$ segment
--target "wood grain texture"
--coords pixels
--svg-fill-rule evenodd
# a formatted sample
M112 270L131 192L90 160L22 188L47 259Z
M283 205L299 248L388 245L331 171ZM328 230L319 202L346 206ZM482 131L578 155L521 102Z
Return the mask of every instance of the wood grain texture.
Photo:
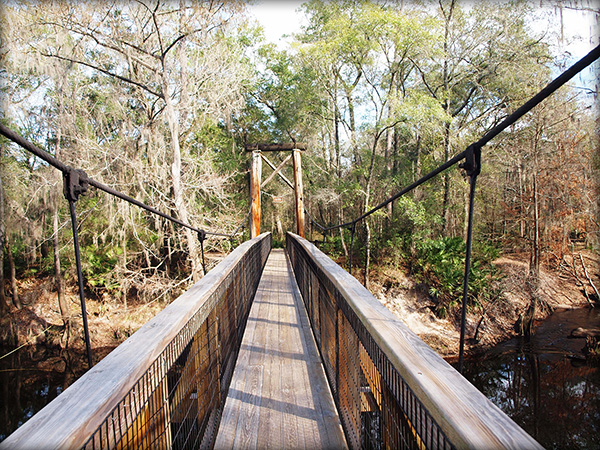
M252 448L268 449L301 448L307 449L326 448L347 448L338 416L331 396L302 301L287 259L283 250L273 250L268 260L252 307L215 445L215 449Z
M251 180L250 185L251 207L251 221L250 232L251 238L254 238L260 234L261 218L261 186L262 164L259 150L252 153L251 164Z
M221 283L235 267L249 249L263 239L269 238L269 233L264 233L255 239L245 242L238 247L203 278L151 320L44 408L0 444L1 449L67 449L81 448L104 420L160 355L170 342L198 311L205 311L207 316L213 308L211 296ZM207 317L201 317L201 322Z
M459 373L409 329L354 278L308 241L292 233L288 233L289 237L296 240L307 252L312 260L326 275L343 296L378 345L383 351L447 437L457 448L488 449L510 448L515 449L537 449L542 448L536 441L495 405L482 394Z
M293 160L294 184L295 195L296 217L296 230L297 234L303 237L305 236L305 227L304 204L303 185L301 159L301 154L300 150L292 150Z

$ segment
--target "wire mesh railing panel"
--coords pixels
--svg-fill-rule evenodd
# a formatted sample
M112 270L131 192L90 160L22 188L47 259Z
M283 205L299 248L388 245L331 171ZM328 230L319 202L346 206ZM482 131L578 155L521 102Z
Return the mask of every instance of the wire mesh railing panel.
M452 448L436 425L379 348L344 298L296 239L288 235L287 248L309 316L348 443L351 448L379 449L388 448L407 448L411 449L434 448Z
M221 281L204 303L207 307L199 309L170 342L162 353L135 385L123 398L86 444L86 448L144 449L149 448L195 449L212 447L238 352L250 307L271 246L271 239L269 235L263 237L245 253L239 262Z
M250 308L271 247L271 234L264 234L243 245L244 249L228 257L210 273L181 297L118 348L83 377L80 386L90 384L85 378L106 379L106 384L98 382L98 393L89 392L90 403L97 404L95 395L111 397L85 419L87 425L79 427L77 436L66 436L64 440L69 448L101 449L187 449L212 448ZM67 427L70 418L69 400L77 398L80 403L86 392L77 392L77 382L61 396L61 403L52 414L62 414ZM137 367L129 357L137 352L155 354L155 358L141 357ZM124 378L127 373L139 374L133 383L126 379L114 380L114 376ZM119 363L132 365L129 371L119 367ZM153 338L164 341L164 345L155 343ZM85 428L92 430L85 436ZM183 313L185 318L176 316Z
M309 242L288 232L287 249L307 311L349 447L369 449L419 449L488 448L539 448L538 444L423 342L408 330L357 281Z

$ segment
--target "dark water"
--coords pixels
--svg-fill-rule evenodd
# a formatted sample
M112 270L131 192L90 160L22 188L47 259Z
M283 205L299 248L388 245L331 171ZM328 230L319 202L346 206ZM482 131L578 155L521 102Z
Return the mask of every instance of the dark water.
M35 351L24 348L0 360L0 442L56 397L79 377L84 370L71 368L81 366L78 358L75 363L68 354L49 351L44 349ZM10 348L0 346L0 356L5 355L10 352Z
M582 351L586 339L572 339L568 337L572 330L578 327L589 328L600 328L600 310L580 309L557 312L537 327L535 335L529 342L516 338L497 346L482 358L476 358L465 361L465 376L483 393L547 449L600 449L600 366L591 364L582 359Z
M496 347L483 357L465 360L465 376L481 391L547 449L600 449L600 367L587 364L582 358L583 339L568 339L570 333L575 327L600 328L600 308L595 310L573 310L557 312L537 327L535 335L528 343L521 339L513 339ZM81 367L83 359L81 355L73 363L67 355L59 355L44 351L35 353L22 350L6 358L0 359L0 442L70 385L84 370L70 367ZM45 370L40 370L39 365L50 360L55 361ZM11 350L0 347L0 356Z

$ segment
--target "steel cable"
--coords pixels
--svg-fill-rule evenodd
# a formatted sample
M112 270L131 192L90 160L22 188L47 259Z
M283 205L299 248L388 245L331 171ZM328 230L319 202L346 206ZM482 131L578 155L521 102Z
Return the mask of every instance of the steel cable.
M192 226L170 215L158 210L139 201L128 195L118 191L98 181L88 177L87 182L92 186L109 194L121 199L168 220L198 233L202 231L207 235L227 237L228 238L233 237L239 231L239 227L234 233L228 234L203 230ZM62 172L67 173L74 169L59 160L45 151L39 148L6 126L0 124L0 133L9 139Z

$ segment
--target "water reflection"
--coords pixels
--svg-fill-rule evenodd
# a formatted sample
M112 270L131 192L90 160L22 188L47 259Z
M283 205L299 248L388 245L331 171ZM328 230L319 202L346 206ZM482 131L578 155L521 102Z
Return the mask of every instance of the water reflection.
M0 442L4 439L56 397L74 381L84 370L79 362L80 357L72 358L68 353L43 349L25 349L16 352L0 360ZM10 348L0 347L0 355L5 355L10 352Z
M498 346L483 358L465 361L465 375L475 386L545 447L559 449L573 448L600 449L600 370L597 364L593 365L583 359L581 351L585 343L583 339L569 339L570 330L578 327L591 328L600 326L600 312L591 310L575 310L555 313L552 317L538 327L536 334L529 342L517 338Z

